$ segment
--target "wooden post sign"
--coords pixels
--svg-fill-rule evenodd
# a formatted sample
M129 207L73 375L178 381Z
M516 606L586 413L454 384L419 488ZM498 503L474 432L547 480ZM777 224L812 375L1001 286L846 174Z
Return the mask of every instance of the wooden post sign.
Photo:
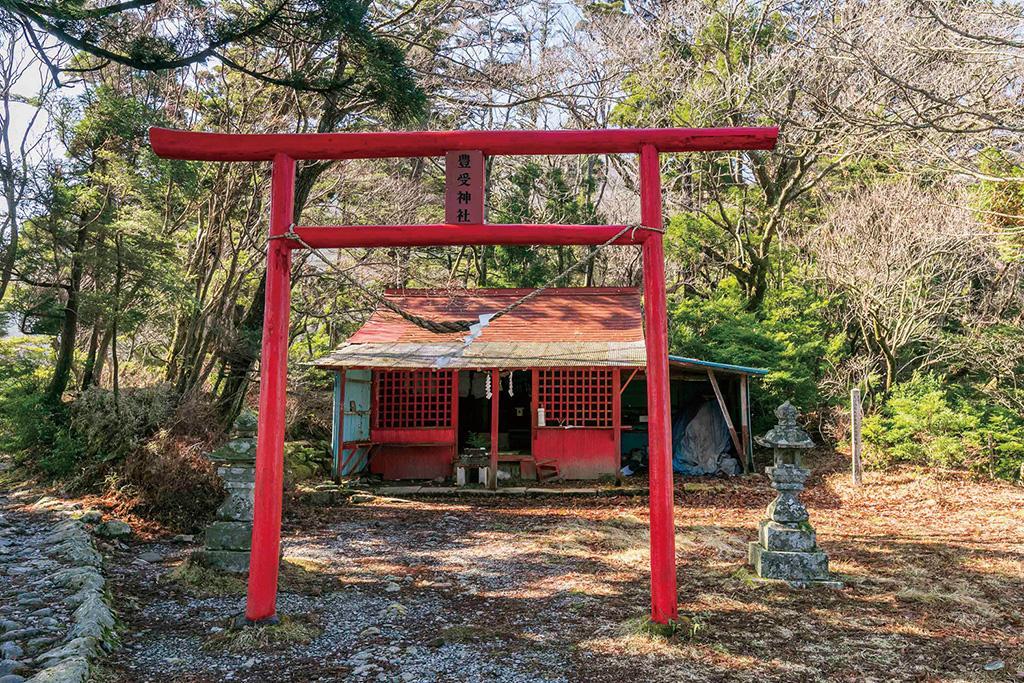
M862 485L862 406L860 389L856 387L851 390L851 444L852 466L852 483L857 486Z
M482 151L448 151L446 155L445 222L449 224L484 224L484 157Z

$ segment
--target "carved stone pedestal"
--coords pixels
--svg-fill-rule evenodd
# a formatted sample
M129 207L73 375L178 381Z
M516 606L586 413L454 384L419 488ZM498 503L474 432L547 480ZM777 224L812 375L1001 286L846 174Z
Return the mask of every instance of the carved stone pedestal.
M749 544L749 560L759 577L796 582L824 581L829 579L827 556L817 547L815 532L808 522L807 511L797 497L810 471L791 464L766 469L774 487L780 494L767 508L767 518L759 523L759 540Z
M234 439L207 456L218 463L217 472L223 482L228 495L216 512L216 520L205 529L205 547L195 553L194 559L204 565L225 571L244 574L249 568L254 500L255 466L255 417L250 413L244 413L236 421L234 427Z

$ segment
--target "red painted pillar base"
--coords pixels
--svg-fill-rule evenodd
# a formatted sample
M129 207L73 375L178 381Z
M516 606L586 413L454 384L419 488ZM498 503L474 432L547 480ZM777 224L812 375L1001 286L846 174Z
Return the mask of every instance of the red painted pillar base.
M245 619L250 623L274 622L275 618L280 552L280 537L283 479L283 450L285 427L285 404L286 394L291 252L284 239L270 239L268 245L264 321L260 369L260 386L254 500L254 515ZM272 177L270 237L286 233L292 222L294 199L295 161L283 154L274 156Z
M671 456L670 403L668 361L667 324L663 239L661 233L649 237L642 246L643 266L645 333L647 364L650 511L651 619L658 623L666 623L678 617L674 535L673 478ZM640 192L642 225L654 228L662 228L662 203L660 183L659 155L654 147L645 144L640 154Z

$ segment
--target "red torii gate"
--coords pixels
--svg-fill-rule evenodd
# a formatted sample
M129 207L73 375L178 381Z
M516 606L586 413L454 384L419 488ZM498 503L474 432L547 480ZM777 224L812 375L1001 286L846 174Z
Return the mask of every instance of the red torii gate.
M245 618L252 623L275 619L280 547L291 252L303 245L287 236L293 223L295 161L306 160L442 156L449 151L480 150L486 155L640 154L641 225L647 228L625 232L614 244L642 246L649 427L650 551L652 621L666 623L677 618L677 590L675 560L666 306L659 153L774 149L778 128L561 130L557 131L480 131L278 134L216 134L150 128L150 144L157 155L166 158L206 161L272 161L271 207L262 346L256 462L254 521ZM314 248L390 247L461 245L600 245L613 238L627 226L486 224L440 225L301 226L292 228L302 241Z

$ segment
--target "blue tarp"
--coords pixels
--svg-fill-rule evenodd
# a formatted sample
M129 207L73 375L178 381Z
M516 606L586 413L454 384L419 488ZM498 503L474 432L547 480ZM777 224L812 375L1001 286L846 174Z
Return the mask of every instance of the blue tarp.
M715 474L724 469L728 475L735 474L737 462L730 455L731 439L728 428L717 402L707 401L692 415L683 414L677 417L673 425L672 435L673 455L673 470L677 473L689 475L706 475Z

